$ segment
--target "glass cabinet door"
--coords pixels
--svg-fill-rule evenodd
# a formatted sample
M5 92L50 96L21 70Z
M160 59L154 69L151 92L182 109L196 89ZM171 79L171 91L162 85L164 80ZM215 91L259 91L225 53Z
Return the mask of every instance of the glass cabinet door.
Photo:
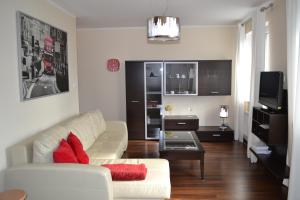
M145 68L145 105L146 105L145 109L146 117L145 122L146 134L145 138L148 139L158 139L159 137L160 132L162 129L162 82L163 78L162 74L163 68L163 63L161 62L145 62L144 66Z
M198 62L165 62L164 65L164 95L198 95Z

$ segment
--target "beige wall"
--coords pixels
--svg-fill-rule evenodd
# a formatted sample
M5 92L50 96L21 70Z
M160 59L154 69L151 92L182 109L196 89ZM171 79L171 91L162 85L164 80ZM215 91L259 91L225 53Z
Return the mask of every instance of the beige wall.
M104 29L82 29L77 31L79 89L80 111L86 111L96 109L101 109L106 119L119 119L126 120L125 95L125 75L124 64L125 60L159 60L168 59L172 60L205 59L232 59L234 64L235 51L236 27L183 27L181 41L173 44L148 44L146 37L146 32L145 28L126 28ZM199 116L201 125L219 125L220 121L218 114L219 105L226 104L230 106L230 123L233 124L233 95L222 97L166 97L165 102L173 104L175 108L172 114L178 114L193 113ZM118 58L121 63L121 68L119 72L112 73L106 70L106 61L110 58ZM190 107L191 111L187 109Z
M76 19L64 13L60 10L54 7L45 0L1 0L0 13L0 24L1 30L0 45L0 90L1 94L0 107L0 191L3 191L3 180L4 170L6 166L6 149L10 146L42 129L48 127L61 120L79 112L77 78L77 63L76 40ZM70 88L70 92L59 95L41 98L24 102L20 102L17 57L16 10L21 11L48 23L54 26L66 31L68 35L68 52Z
M266 17L269 22L270 38L270 69L273 71L283 71L286 76L287 66L287 41L286 28L287 30L286 23L286 5L285 7L286 0L274 0L274 6L266 12Z

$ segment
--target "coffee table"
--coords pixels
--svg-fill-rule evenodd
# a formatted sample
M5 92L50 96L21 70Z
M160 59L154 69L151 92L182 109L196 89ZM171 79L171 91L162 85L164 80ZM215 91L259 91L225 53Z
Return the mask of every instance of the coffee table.
M160 157L163 158L170 160L200 160L200 164L201 178L202 180L204 177L204 155L205 151L198 139L198 138L194 131L162 131L160 132L159 143L159 149Z

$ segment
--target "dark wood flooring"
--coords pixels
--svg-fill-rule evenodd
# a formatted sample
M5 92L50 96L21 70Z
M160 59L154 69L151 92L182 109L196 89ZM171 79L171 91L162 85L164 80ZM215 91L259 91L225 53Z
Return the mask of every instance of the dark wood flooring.
M205 176L204 180L200 180L200 174L199 161L170 161L171 179L172 190L171 197L172 200L186 199L217 200L279 200L286 199L286 188L282 186L281 182L277 180L265 170L261 164L251 164L246 157L246 149L244 145L238 142L233 142L231 143L202 143L206 151L205 156ZM129 141L127 157L132 158L155 158L159 157L158 146L158 142L154 141Z

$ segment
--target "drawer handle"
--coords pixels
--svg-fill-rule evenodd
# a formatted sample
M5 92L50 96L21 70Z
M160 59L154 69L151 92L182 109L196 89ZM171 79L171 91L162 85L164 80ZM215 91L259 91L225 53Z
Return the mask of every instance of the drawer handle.
M217 91L212 91L209 93L214 94L219 94L219 92Z
M177 125L186 125L186 123L184 122L178 122Z
M133 100L130 102L135 103L139 103L141 101Z
M220 137L222 135L220 134L214 134L211 136L216 137Z

